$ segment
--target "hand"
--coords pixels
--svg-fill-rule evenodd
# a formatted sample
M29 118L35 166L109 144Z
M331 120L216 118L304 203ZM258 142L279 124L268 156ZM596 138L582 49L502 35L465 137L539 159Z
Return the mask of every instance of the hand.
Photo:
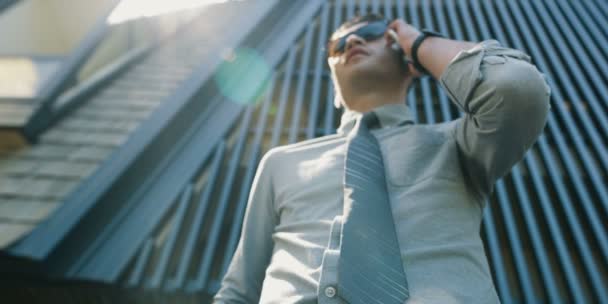
M411 53L411 49L414 41L421 33L418 29L401 19L396 19L388 25L388 29L391 29L395 31L397 35L398 39L398 43L404 51L407 57L410 61L412 60ZM414 77L419 77L423 75L410 63L408 65L409 73ZM392 44L392 38L388 34L388 30L385 34L385 38L388 45Z

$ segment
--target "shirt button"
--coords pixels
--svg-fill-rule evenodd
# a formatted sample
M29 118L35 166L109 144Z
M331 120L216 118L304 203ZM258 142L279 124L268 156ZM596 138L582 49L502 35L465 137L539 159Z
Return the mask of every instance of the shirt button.
M325 288L325 295L330 298L333 298L336 294L336 289L334 287L330 286L330 287Z

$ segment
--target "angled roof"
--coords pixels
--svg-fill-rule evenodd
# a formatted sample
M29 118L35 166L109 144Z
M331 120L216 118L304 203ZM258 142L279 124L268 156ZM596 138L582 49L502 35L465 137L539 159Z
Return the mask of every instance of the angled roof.
M4 248L32 230L38 223L46 218L61 204L62 200L84 179L91 175L114 150L127 140L132 131L160 105L165 99L191 72L193 66L188 62L180 62L173 60L167 63L165 57L158 55L174 52L184 44L167 44L120 76L60 122L46 131L37 144L15 151L8 150L0 151L0 247Z

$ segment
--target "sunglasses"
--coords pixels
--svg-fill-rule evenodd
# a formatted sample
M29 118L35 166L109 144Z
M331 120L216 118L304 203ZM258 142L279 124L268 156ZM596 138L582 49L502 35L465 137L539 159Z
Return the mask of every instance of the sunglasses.
M346 45L347 38L352 35L356 35L368 42L374 40L383 36L386 31L388 26L387 22L380 21L376 21L362 27L354 31L348 33L337 39L328 42L327 47L329 57L338 56L344 53Z

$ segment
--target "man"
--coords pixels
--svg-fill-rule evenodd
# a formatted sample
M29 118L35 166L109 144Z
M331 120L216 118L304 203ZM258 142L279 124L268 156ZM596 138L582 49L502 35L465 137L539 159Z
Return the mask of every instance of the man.
M401 20L385 21L382 16L371 14L357 17L341 26L332 36L328 45L328 60L336 93L336 105L345 107L337 134L271 149L261 160L250 195L239 244L214 302L223 303L499 303L479 233L485 202L492 192L494 182L508 172L534 143L545 125L549 109L550 90L542 74L530 62L530 57L519 50L502 47L495 39L477 43L460 41L429 35L417 40L423 32ZM445 123L429 125L414 124L408 108L404 103L410 83L425 72L437 79L447 94L465 113L464 117ZM407 65L393 48L389 29L394 31L408 60ZM364 222L377 217L375 210L382 208L384 196L390 215L377 222ZM390 248L395 248L398 266L380 267L396 259ZM368 169L368 174L354 174L358 168ZM367 122L375 120L380 125L367 127ZM382 170L380 179L372 176ZM378 148L377 156L369 152Z

